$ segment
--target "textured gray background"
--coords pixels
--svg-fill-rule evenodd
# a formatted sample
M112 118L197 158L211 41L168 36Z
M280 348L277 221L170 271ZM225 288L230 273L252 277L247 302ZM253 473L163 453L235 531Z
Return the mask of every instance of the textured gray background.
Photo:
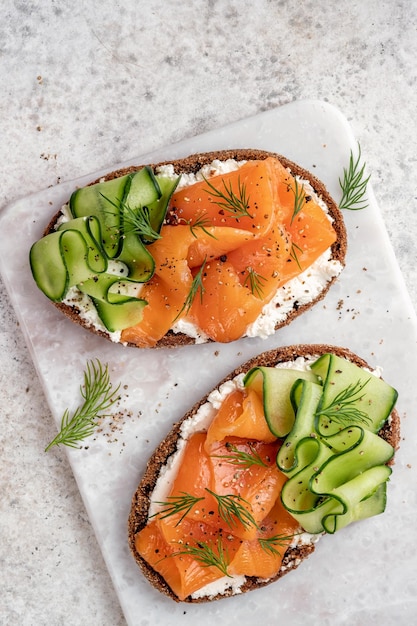
M31 193L160 147L297 99L322 99L338 107L351 123L372 176L372 184L414 305L417 301L417 281L415 277L417 224L416 112L417 4L414 0L340 0L336 1L210 0L206 2L93 0L80 3L50 0L2 0L0 27L0 207ZM55 428L4 288L0 285L0 430L1 460L0 625L121 625L125 623L64 453L60 451L42 452Z

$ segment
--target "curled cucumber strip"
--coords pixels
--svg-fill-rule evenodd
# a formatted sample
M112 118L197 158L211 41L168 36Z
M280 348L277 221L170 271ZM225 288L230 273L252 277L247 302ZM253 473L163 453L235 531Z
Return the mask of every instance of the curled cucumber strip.
M370 497L379 487L381 482L387 481L392 470L384 464L392 457L393 448L381 438L356 426L347 428L325 441L315 437L306 437L297 443L295 451L297 471L292 473L282 491L282 502L287 509L300 523L305 530L314 533L326 531L332 533L358 518L361 513L361 501Z
M107 271L107 259L100 244L100 225L96 217L88 217L70 221L65 226L34 243L30 251L30 263L33 275L37 284L47 297L56 302L62 301L70 288L82 281L90 279L98 272Z
M111 332L131 327L141 321L144 307L147 303L131 289L125 294L125 285L142 284L152 279L155 269L155 261L149 249L150 241L141 229L142 225L138 225L139 230L131 229L130 220L137 214L149 217L151 229L158 236L172 195L179 181L179 177L175 180L165 179L155 176L151 168L146 166L135 173L75 190L70 199L70 208L73 218L60 226L57 231L49 234L33 244L30 253L30 263L33 275L38 286L48 298L55 302L62 302L66 297L70 288L75 287L90 297L104 326ZM107 273L109 261L123 265L127 270L127 275L122 278Z
M294 426L282 445L277 456L277 466L289 477L282 490L281 498L285 507L308 533L333 533L354 521L383 512L386 501L386 484L392 471L387 464L394 454L392 446L374 432L375 425L381 423L381 413L384 417L383 425L392 409L397 392L386 383L353 364L337 357L337 361L326 369L331 381L343 371L345 376L337 378L338 390L331 387L326 390L328 379L323 377L323 371L313 365L312 370L320 377L321 384L305 380L297 380L291 390L292 403L296 410ZM374 400L376 393L381 393L384 400L377 413ZM323 420L323 407L332 407ZM320 358L329 365L332 355L325 355L330 358ZM339 409L344 409L345 416L340 420ZM347 398L349 403L342 404ZM374 386L374 377L378 384Z

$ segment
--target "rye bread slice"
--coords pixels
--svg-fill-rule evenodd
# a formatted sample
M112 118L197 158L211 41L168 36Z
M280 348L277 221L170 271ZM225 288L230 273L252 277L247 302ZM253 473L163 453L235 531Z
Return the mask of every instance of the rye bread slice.
M175 453L180 438L181 426L184 421L195 415L200 406L207 402L208 394L191 408L172 429L152 454L132 500L130 514L128 520L128 541L133 556L145 576L154 587L178 602L179 600L159 573L154 570L140 555L135 549L135 536L147 523L152 494L159 475L171 455ZM331 353L347 359L362 368L373 369L366 361L346 348L323 344L316 344L308 345L304 344L285 347L267 351L249 360L234 370L217 385L216 389L220 387L223 383L257 366L274 366L278 363L294 361L298 357L314 358L327 353ZM242 593L271 584L289 572L297 568L315 549L315 543L305 543L293 547L289 547L284 556L281 567L276 576L267 580L262 580L256 577L247 577L245 584L239 589ZM397 450L400 440L400 416L395 408L378 434ZM224 593L214 597L186 598L184 602L205 602L220 599L234 594L230 589ZM393 458L388 464L393 464Z
M223 161L230 159L234 159L238 161L247 160L262 160L272 156L278 159L284 167L289 169L291 173L309 181L315 192L320 196L327 206L329 214L332 219L337 238L331 248L331 258L344 266L347 247L347 241L346 230L342 214L336 203L330 195L322 182L305 169L281 155L261 150L251 149L228 149L230 150L215 151L191 155L182 159L166 161L160 163L148 164L155 168L172 163L177 174L188 173L196 173L205 165L209 164L216 159ZM293 307L284 320L276 324L275 330L284 327L297 317L312 307L324 298L337 277L333 277L328 281L323 289L316 298L307 303L302 304L294 303ZM110 335L105 331L97 330L92 324L81 317L75 304L71 305L64 303L54 303L56 307L74 322L94 333L110 339ZM195 343L195 339L185 334L169 331L154 347L176 347ZM102 177L98 180L109 180L133 173L146 165L142 164L113 171ZM44 235L53 232L60 215L59 211L52 219L45 230ZM166 220L169 223L173 216L168 213ZM90 185L100 181L93 180Z

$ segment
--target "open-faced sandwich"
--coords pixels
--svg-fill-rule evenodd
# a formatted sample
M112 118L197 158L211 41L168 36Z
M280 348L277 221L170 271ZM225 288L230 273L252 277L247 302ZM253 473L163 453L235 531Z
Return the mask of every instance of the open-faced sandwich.
M343 268L346 250L346 233L341 213L321 182L302 168L279 155L263 151L240 149L206 153L158 165L133 167L111 173L92 184L74 191L69 201L48 225L43 237L32 246L30 253L31 270L38 286L62 311L79 324L116 342L141 347L173 346L208 341L228 342L247 336L266 337L288 323L322 298Z
M399 415L394 407L398 393L361 358L345 349L326 345L296 345L263 353L235 370L213 391L186 414L154 452L133 498L129 522L129 543L134 556L145 575L155 587L177 601L199 602L217 599L258 588L274 581L295 568L312 553L319 537L336 532L350 523L382 513L386 503L386 488L400 435Z

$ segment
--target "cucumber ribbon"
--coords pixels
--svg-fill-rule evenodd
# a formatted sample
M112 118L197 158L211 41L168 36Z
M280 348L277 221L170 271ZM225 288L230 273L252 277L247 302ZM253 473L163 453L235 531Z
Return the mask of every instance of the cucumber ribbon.
M264 394L264 404L268 402L272 395L277 396L279 391L278 373L282 370L283 385L290 397L289 414L279 423L292 423L277 456L277 467L289 477L282 490L281 499L286 509L300 524L305 531L314 534L324 532L333 533L352 522L383 512L386 504L386 485L392 470L387 464L394 454L394 448L377 434L389 416L397 398L397 392L384 381L345 359L332 354L325 354L312 364L311 371L315 376L315 380L293 370L295 381L288 391L288 370L276 368L262 368L263 389L267 388L273 377L276 386L274 394ZM252 370L246 377L245 384L253 384L255 378ZM271 413L271 406L266 409Z
M151 241L128 227L129 215L145 206L151 228L158 234L162 226L170 199L180 179L171 180L156 177L150 167L146 166L135 173L79 189L72 194L70 201L70 210L73 218L61 224L56 231L45 236L33 244L30 253L30 265L36 283L47 297L55 302L62 302L72 286L90 297L104 326L111 332L134 326L141 321L146 301L139 297L140 285L150 280L154 274L155 262L148 248ZM109 260L117 267L117 272L109 271Z

